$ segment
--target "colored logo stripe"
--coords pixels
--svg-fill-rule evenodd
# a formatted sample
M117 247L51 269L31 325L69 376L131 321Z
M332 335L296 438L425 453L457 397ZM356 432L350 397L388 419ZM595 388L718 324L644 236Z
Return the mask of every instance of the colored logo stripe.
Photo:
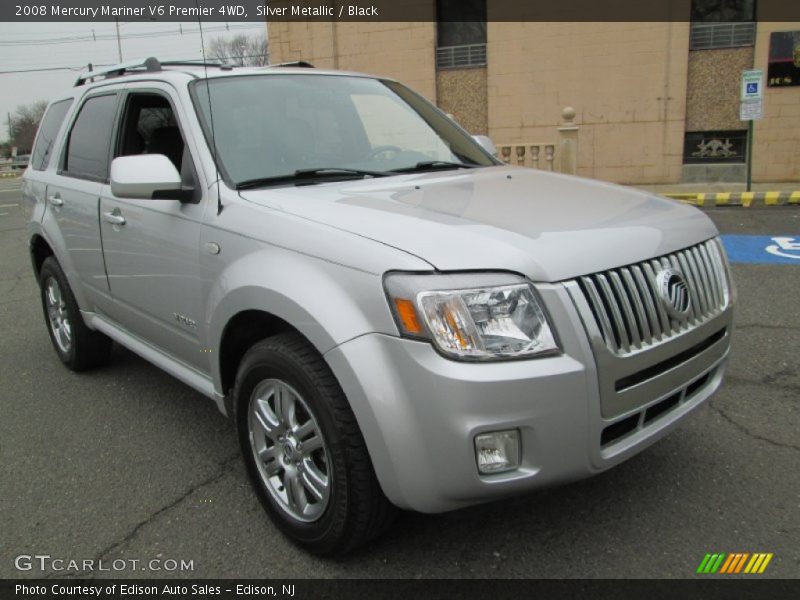
M703 560L698 568L697 573L716 573L726 555L724 553L718 554L706 554Z
M704 557L697 569L696 573L701 574L737 574L741 573L748 574L760 574L764 572L767 566L773 557L773 553L732 553L728 554L724 553L707 553Z

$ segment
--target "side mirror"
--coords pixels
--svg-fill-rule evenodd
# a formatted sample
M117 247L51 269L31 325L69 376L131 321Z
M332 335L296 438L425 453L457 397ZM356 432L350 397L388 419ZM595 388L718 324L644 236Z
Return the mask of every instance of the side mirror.
M182 181L179 173L172 162L164 154L144 154L114 158L111 164L110 177L111 192L118 198L149 199L157 198L170 199L181 199L182 191Z
M488 152L493 156L497 157L497 148L489 137L484 135L474 135L473 138L482 148Z

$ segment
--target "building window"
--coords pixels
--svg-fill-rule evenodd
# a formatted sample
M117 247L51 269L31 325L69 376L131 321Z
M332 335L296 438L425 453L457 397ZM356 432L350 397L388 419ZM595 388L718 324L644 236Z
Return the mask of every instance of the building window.
M701 50L719 48L754 46L756 29L755 22L755 0L692 0L690 50Z
M744 163L746 158L747 140L747 130L729 130L722 131L686 132L684 146L684 164L733 163Z
M800 31L771 32L768 68L768 86L772 87L793 86L800 86Z
M437 0L437 36L436 65L438 69L459 68L477 66L482 66L486 64L486 43L487 39L486 28L486 0Z

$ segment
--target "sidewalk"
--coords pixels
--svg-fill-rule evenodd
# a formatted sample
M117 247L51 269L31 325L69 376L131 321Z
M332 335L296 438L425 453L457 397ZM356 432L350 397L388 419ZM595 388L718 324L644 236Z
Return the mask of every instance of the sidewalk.
M681 183L679 184L657 184L634 186L641 189L663 195L668 193L681 194L714 193L723 192L737 193L745 191L746 185L743 183ZM754 183L752 186L752 191L757 192L769 192L773 191L786 192L792 192L800 190L800 182L784 182L782 183Z

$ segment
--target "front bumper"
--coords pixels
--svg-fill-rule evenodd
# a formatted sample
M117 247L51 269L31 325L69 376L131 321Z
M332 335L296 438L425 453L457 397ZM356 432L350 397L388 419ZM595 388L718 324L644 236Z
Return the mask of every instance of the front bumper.
M563 354L539 359L488 363L457 362L440 356L430 344L379 334L364 335L336 347L324 355L345 391L364 435L379 480L387 497L397 506L422 512L442 512L501 497L516 495L535 488L590 476L624 461L662 437L718 388L729 349L729 333L697 357L678 365L679 377L673 371L660 375L662 386L644 382L654 396L626 413L607 420L601 413L600 387L595 358L574 303L562 284L537 286L560 337ZM479 433L517 428L521 439L521 467L515 471L492 475L478 474L473 440ZM638 427L611 443L601 445L601 437L610 424L640 414ZM646 410L679 394L679 401L664 413L644 423ZM687 394L687 385L705 378Z

